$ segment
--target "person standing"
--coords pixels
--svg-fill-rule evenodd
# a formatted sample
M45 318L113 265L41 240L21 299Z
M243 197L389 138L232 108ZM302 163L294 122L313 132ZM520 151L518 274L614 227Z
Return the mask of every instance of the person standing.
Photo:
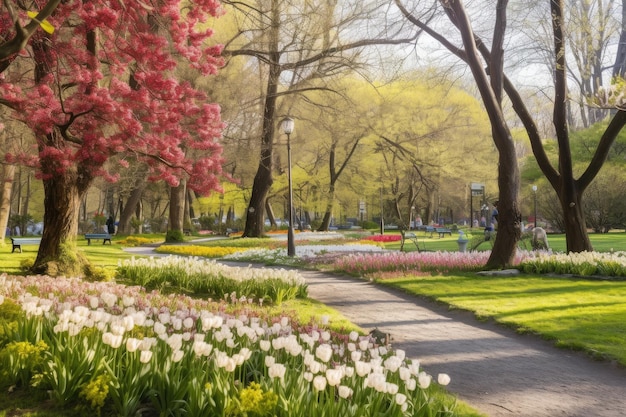
M498 205L499 201L495 201L494 206L493 204L493 209L491 218L494 229L497 225L498 221L498 213L499 215L498 209Z
M106 222L107 230L108 233L112 235L115 233L115 222L112 215L110 215Z

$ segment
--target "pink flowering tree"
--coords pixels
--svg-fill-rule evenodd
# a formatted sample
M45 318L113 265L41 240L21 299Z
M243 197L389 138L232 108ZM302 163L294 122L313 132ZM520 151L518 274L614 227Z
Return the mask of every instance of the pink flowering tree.
M31 36L27 44L0 78L0 102L12 110L12 117L22 122L32 131L35 144L31 150L7 155L8 162L20 163L36 168L45 190L44 232L34 268L34 272L48 272L49 262L62 259L67 243L72 244L77 236L79 203L97 176L115 182L120 167L134 162L148 165L150 180L164 180L173 187L182 183L202 194L218 189L221 176L221 146L218 141L222 128L219 107L209 102L205 94L176 79L176 69L180 64L198 71L199 76L214 74L220 65L221 48L207 43L212 33L207 24L207 19L221 14L218 0L161 0L156 2L135 0L88 1L70 0L59 4L47 20L55 29L52 34L41 30ZM21 10L20 19L28 20L27 10Z

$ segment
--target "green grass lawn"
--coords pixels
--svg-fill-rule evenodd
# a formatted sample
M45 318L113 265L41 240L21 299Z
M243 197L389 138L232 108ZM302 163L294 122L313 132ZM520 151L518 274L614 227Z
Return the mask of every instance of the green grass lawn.
M479 319L491 318L498 322L514 328L521 332L532 332L554 341L557 346L585 351L595 357L615 359L626 366L626 281L607 281L536 276L502 277L484 277L471 274L407 277L382 280L378 282L397 287L412 294L423 295L447 304L451 307L473 311Z
M626 251L626 232L621 231L602 234L590 233L589 237L595 251L603 252L616 251ZM458 234L454 234L440 238L436 234L431 238L429 233L420 232L416 232L420 245L420 250L435 251L458 251ZM549 234L548 239L551 249L556 252L565 252L566 249L565 234ZM467 235L472 239L481 239L483 235L482 229L476 229L468 231ZM403 250L408 252L418 250L412 241L407 241ZM400 247L400 242L387 243L385 248L398 250ZM492 246L488 243L482 243L476 250L490 250ZM399 232L389 232L389 234L399 234Z
M113 238L111 246L110 244L103 245L100 241L95 241L88 245L86 239L78 239L77 244L78 250L84 252L92 264L111 270L117 267L118 260L131 258L133 255L123 250L122 246L115 242L120 239ZM20 269L20 263L28 259L35 259L37 255L38 245L22 245L22 253L18 252L11 253L12 248L10 239L5 239L4 245L0 245L0 253L4 253L0 258L0 273L5 272L5 273L14 275L22 273Z

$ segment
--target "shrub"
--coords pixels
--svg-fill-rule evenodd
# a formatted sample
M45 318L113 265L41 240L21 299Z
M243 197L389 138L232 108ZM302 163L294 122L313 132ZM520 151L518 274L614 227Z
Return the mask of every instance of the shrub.
M165 241L168 242L184 242L184 236L182 231L178 230L168 230L166 234Z

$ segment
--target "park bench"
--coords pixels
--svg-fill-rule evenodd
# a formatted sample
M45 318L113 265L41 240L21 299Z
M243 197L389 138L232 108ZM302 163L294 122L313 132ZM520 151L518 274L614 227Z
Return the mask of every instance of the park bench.
M103 241L103 245L108 241L110 245L111 243L111 235L107 233L93 233L89 234L85 234L85 238L87 241L89 246L90 244L92 239L97 240L102 239Z
M30 244L34 245L38 245L42 242L40 237L25 237L21 238L11 238L12 244L12 254L17 248L21 254L22 250L21 246L24 245Z
M423 248L421 249L419 245L419 241L416 233L412 232L409 232L401 231L401 237L402 235L400 251L402 251L406 242L406 240L409 240L414 243L419 253Z
M452 232L450 229L446 228L435 228L434 232L438 234L440 238L444 237L447 233L450 237L452 233Z

